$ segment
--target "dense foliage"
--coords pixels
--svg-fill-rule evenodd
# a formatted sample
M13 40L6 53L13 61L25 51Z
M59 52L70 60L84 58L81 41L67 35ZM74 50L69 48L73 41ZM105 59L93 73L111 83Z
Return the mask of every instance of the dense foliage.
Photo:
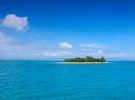
M105 62L105 58L103 57L99 58L95 58L88 56L84 58L79 57L67 59L64 59L64 62Z

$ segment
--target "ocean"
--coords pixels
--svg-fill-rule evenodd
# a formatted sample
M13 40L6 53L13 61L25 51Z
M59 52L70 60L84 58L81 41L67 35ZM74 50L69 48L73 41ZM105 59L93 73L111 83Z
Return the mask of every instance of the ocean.
M0 61L0 100L135 100L135 62L133 61L116 61L104 64L62 64L58 62L36 61Z

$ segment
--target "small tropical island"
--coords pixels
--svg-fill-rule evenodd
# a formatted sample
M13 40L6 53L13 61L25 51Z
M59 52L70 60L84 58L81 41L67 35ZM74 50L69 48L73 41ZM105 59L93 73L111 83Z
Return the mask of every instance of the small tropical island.
M90 56L88 56L84 58L80 57L72 58L64 59L64 63L105 63L106 61L104 57L99 58L95 58Z

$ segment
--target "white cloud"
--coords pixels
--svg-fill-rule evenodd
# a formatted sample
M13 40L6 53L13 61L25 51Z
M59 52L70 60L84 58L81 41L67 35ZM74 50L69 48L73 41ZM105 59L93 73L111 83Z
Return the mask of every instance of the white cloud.
M19 17L14 14L10 14L6 15L6 17L1 21L1 25L4 27L17 29L15 30L20 31L21 31L25 29L27 27L28 23L28 18L26 17Z
M99 49L101 50L98 50L96 54L103 55L104 53L103 49Z
M4 33L0 32L0 54L3 54L5 52L10 53L8 52L16 49L12 49L16 46L11 44L13 44L13 39L12 38L5 35Z
M120 59L118 60L134 60L135 58L135 52L131 52L117 51L109 51L109 52L102 49L97 50L85 51L78 52L75 52L75 55L80 56L84 56L82 57L86 56L101 57L103 56L107 59L111 59L116 60Z
M72 44L70 44L67 42L61 42L59 45L60 48L67 48L71 49L72 48Z
M43 55L46 56L51 56L52 57L59 56L61 54L54 52L50 53L48 52L44 52Z
M78 47L85 48L103 48L107 47L107 45L95 44L82 44Z
M109 52L111 53L106 53L105 56L109 58L117 58L126 59L129 58L127 59L131 58L135 58L135 53L131 52L133 53L129 52Z
M0 59L5 59L24 58L28 59L31 58L41 58L44 56L41 54L44 50L44 41L43 43L41 39L41 42L40 40L32 42L28 43L30 42L25 42L21 40L16 39L9 36L4 33L0 32Z
M0 46L3 45L4 45L8 44L12 42L12 38L5 35L4 33L0 32ZM1 49L1 48L0 47L0 49Z
M97 50L95 51L96 50L88 51L83 51L79 53L77 53L83 55L87 56L100 57L104 55L104 50L102 49Z
M25 41L13 38L6 34L2 32L0 32L0 59L19 59L23 58L28 59L34 59L49 58L49 57L53 58L57 57L55 58L77 57L83 57L87 56L100 57L104 56L107 59L111 59L115 60L122 59L129 59L134 60L135 58L135 53L133 50L132 52L128 51L127 52L121 51L108 51L104 49L98 48L100 49L92 49L88 50L85 48L82 50L77 49L79 48L69 49L65 51L64 50L66 49L54 48L56 47L51 48L47 48L46 43L45 41L41 39L41 40L31 42L30 43L28 39L26 43Z
M43 54L44 56L53 57L62 56L67 55L72 53L63 51L61 52L44 52Z
M0 33L0 44L8 40L5 35L1 32Z
M71 52L67 51L61 51L61 50L57 48L58 49L53 48L57 51L55 52L49 50L53 50L51 49L46 48L45 43L47 43L43 40L42 39L37 41L32 42L28 42L30 39L26 42L23 41L19 39L20 40L10 37L10 36L5 34L5 33L0 32L0 59L37 59L51 57L64 57L71 54ZM44 52L45 50L48 51L50 52Z

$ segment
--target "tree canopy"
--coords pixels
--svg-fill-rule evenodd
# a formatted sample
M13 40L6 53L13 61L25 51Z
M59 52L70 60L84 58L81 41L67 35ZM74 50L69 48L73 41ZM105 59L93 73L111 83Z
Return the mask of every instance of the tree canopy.
M74 58L64 59L64 62L105 62L106 61L104 57L98 58L94 58L90 56L88 56L84 58L78 57Z

